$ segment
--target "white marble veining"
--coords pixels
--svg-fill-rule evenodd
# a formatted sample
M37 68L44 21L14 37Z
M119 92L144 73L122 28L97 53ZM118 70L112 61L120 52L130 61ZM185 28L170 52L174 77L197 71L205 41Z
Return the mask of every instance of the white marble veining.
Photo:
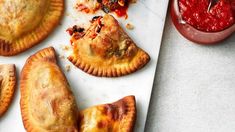
M130 6L128 13L129 17L126 21L122 18L118 18L122 27L125 27L125 23L131 22L136 28L132 31L125 29L137 44L140 47L147 51L151 57L151 61L146 67L135 73L124 77L116 78L100 78L91 76L72 66L71 72L65 72L71 86L72 90L76 97L77 102L80 109L83 109L96 104L112 102L128 95L136 95L138 114L136 125L136 132L140 132L144 131L145 122L147 114L149 103L158 57L165 20L166 11L167 11L168 0L142 0ZM19 79L19 74L28 56L43 48L50 46L53 46L60 55L64 54L60 47L62 45L69 45L69 35L64 31L69 27L73 26L75 24L87 22L93 15L83 15L79 13L75 13L72 7L74 0L66 0L66 14L62 21L60 26L45 40L41 44L34 47L26 52L14 57L0 57L0 63L15 63L17 67L18 77ZM25 131L21 119L19 102L20 96L19 86L17 88L16 93L12 104L6 115L0 119L0 132L10 131L11 132L21 132ZM64 70L66 64L72 64L66 60L59 60L60 65Z
M217 45L211 46L203 46L194 44L181 36L174 27L171 21L168 12L168 17L165 29L156 75L149 111L148 120L146 124L146 132L235 132L235 35Z

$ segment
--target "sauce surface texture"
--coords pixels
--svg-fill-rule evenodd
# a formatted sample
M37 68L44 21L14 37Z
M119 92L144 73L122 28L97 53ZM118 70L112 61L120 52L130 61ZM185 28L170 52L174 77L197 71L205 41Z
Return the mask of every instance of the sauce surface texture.
M209 11L208 8L210 4L210 0L179 0L179 9L182 16L182 19L187 23L199 30L209 32L214 32L221 31L229 27L235 23L235 11L234 7L235 3L235 0L220 0L213 6L212 6Z

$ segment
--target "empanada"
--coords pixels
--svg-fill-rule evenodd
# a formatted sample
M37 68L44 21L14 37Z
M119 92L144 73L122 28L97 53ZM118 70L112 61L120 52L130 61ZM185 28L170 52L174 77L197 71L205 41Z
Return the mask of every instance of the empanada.
M70 87L64 75L60 69L57 64L54 48L50 47L38 52L30 57L27 61L21 73L21 77L20 86L21 95L20 104L22 117L25 129L29 132L48 132L46 131L55 132L78 132L77 123L77 115L77 106L75 100L75 98L70 90Z
M16 74L15 65L11 64L4 64L0 65L0 117L6 112L12 100L14 93L16 85Z
M133 131L136 118L136 108L135 97L133 96L128 96L114 103L101 105L95 106L84 110L80 112L80 119L81 117L80 126L80 132L131 132Z
M107 14L103 17L99 16L93 18L91 22L91 26L86 30L83 28L77 26L67 29L71 36L72 34L71 43L73 47L73 52L68 58L72 63L84 71L95 76L114 77L126 75L134 72L138 70L144 66L149 62L150 58L148 54L144 51L138 47L136 45L130 37L124 31L120 26L117 20L112 16Z
M5 56L10 56L18 54L28 49L37 44L48 36L51 31L57 26L61 17L63 13L64 7L64 0L0 0L0 55Z

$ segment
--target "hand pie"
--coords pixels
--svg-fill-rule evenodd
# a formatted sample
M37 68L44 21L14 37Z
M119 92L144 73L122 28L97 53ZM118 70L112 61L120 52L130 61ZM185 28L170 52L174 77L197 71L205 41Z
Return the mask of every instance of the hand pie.
M74 96L70 90L70 87L64 75L58 66L56 60L54 48L50 47L42 50L31 56L27 61L22 71L21 76L20 88L21 94L20 104L22 117L25 129L29 132L44 132L48 131L53 132L77 132L77 115L77 108Z
M73 52L68 58L72 63L84 71L95 76L114 77L126 75L134 72L145 66L149 62L150 58L148 54L144 51L138 47L136 45L133 41L124 31L119 25L118 21L114 17L107 14L103 17L99 16L92 19L90 27L86 30L83 28L76 26L67 30L72 36L71 41L73 48Z
M48 36L51 31L57 26L61 17L63 13L64 7L64 0L0 0L0 56L10 56L18 54L28 49L37 44Z
M12 64L2 64L4 65L0 65L0 117L6 112L12 100L14 93L16 85L16 75L15 66Z
M133 131L136 118L136 110L135 97L133 96L128 96L114 103L95 106L84 110L80 112L81 121L80 122L80 132L131 132Z
M124 16L127 17L127 16L126 12L130 3L134 3L137 1L135 0L77 0L75 8L80 11L87 13L95 13L97 10L102 9L105 13L114 12L120 17Z

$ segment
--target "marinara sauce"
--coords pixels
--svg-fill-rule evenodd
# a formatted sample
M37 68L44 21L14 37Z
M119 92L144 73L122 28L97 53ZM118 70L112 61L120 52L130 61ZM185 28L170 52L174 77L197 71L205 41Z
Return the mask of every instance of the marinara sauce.
M235 0L219 0L213 5L211 4L211 0L172 0L171 3L171 10L170 10L173 23L178 31L186 38L189 40L194 42L198 44L215 44L227 38L232 35L235 31Z
M194 27L200 30L208 32L214 32L221 31L229 27L235 23L235 12L232 7L232 2L234 5L235 1L235 0L220 0L214 5L210 6L210 0L179 0L179 9L183 20Z

